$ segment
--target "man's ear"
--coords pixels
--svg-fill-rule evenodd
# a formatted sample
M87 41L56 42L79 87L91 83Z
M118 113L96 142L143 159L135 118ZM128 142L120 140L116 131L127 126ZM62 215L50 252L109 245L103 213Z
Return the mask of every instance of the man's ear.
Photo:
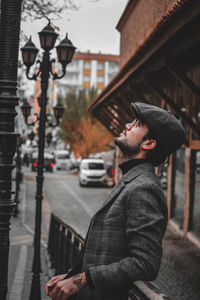
M142 149L145 150L151 150L155 148L157 144L156 140L154 139L148 139L144 141L142 145Z

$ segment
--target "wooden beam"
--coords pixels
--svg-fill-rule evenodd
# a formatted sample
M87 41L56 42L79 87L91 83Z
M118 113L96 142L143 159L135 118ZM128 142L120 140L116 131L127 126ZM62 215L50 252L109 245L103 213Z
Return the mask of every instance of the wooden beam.
M187 75L182 72L172 64L171 63L167 63L166 66L167 70L173 75L175 76L178 81L182 84L196 96L197 96L199 101L200 101L200 89Z
M103 114L98 112L98 113L95 114L95 117L102 123L107 127L109 127L110 123Z
M180 107L167 95L156 85L155 85L152 80L150 83L148 83L149 88L159 97L165 101L179 116L180 117L193 129L195 133L199 136L200 132L200 126L193 122L192 118L189 117L186 113L182 111Z
M108 111L112 114L113 118L114 119L118 121L119 125L120 128L124 127L124 121L121 115L120 113L119 115L119 111L115 109L112 105L113 104L110 104L106 107Z
M184 226L183 232L184 230L184 236L186 236L188 231L189 219L189 213L190 195L190 163L191 149L187 148L185 150L185 182L184 199L184 221L183 228Z
M117 115L117 117L121 125L121 127L125 127L124 126L126 122L124 118L123 119L123 114L121 112L121 107L115 108L114 104L112 103L109 104L109 105L112 109L113 110L114 110Z
M107 110L105 106L102 110L102 114L103 112L104 114L107 118L109 121L110 119L110 127L111 125L114 129L115 134L120 132L121 131L118 127L118 126L114 120L113 116L112 116L108 110Z
M128 106L126 105L126 101L124 101L122 96L119 95L115 97L113 101L116 101L116 104L121 107L123 107L123 109L126 115L130 117L131 113L130 106Z
M130 104L132 101L131 99L127 97L127 91L123 88L119 91L118 96L120 97L122 104L123 102L125 106L126 105L127 110L131 111L130 110Z
M190 140L189 143L189 148L196 150L200 150L200 140Z
M173 159L172 155L170 155L169 160L168 166L167 179L167 194L166 194L168 210L168 219L171 219L172 215L171 214L171 207L173 196Z
M190 161L190 183L189 188L190 194L189 205L188 230L189 231L193 230L194 216L194 212L195 196L196 176L196 168L197 158L196 156L197 152L193 150L191 150Z
M121 102L117 100L120 98L116 98L116 102L115 100L113 100L112 105L116 104L117 105L120 112L123 116L125 123L130 122L131 120L131 113L129 109L128 113L126 109L123 104L124 103L119 103Z
M115 128L112 129L110 128L111 124L110 119L108 119L106 115L101 112L101 113L98 114L98 116L95 116L100 122L104 124L105 127L109 130L112 135L117 136L118 134L118 133Z

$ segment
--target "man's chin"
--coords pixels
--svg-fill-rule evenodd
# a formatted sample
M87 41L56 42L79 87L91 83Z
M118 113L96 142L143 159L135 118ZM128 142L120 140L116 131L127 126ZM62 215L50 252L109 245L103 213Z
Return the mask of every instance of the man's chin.
M114 143L118 146L120 143L121 145L122 137L119 136L115 138Z
M117 137L116 137L114 141L115 145L119 147L121 151L122 150L125 148L125 140L123 136L119 136Z

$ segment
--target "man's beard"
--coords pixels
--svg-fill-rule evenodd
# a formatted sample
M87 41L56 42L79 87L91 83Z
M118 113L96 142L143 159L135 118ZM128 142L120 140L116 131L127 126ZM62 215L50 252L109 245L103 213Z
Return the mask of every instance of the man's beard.
M141 148L142 147L140 147L143 141L144 140L142 140L138 142L134 145L128 145L126 140L120 139L118 136L115 140L115 144L119 147L124 157L126 157L138 154L140 152Z

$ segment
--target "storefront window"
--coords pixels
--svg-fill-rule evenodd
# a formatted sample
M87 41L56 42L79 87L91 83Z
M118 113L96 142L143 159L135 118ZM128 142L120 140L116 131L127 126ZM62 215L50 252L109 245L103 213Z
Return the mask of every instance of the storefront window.
M184 202L185 182L185 149L180 149L176 152L175 156L174 165L175 169L174 174L174 193L172 203L172 215L173 219L177 222L181 229L182 227L183 229L184 209Z
M191 221L191 230L196 234L199 236L200 236L200 150L198 151L193 151L193 153L194 165L193 163L194 168L193 172L194 176L193 176L192 180L194 180L194 186L193 184L191 185L195 187L194 188L194 196L191 198L191 209L193 213L192 212ZM192 199L193 197L195 198L193 199Z

